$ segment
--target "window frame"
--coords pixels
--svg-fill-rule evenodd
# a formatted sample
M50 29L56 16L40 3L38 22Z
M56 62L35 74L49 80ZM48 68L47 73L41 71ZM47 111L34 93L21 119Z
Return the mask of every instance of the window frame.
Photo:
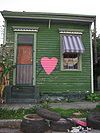
M77 69L64 69L63 62L63 44L62 46L63 36L69 35L67 33L63 33L61 34L60 35L60 52L61 66L61 71L82 71L82 54L80 52L79 59L79 68ZM72 35L74 35L73 33Z

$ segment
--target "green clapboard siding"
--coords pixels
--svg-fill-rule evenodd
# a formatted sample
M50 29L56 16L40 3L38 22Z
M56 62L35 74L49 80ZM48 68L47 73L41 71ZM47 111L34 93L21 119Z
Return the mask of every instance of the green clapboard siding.
M40 92L54 93L71 92L83 92L90 91L91 87L91 68L90 57L91 59L90 52L90 38L89 25L85 24L70 23L60 22L51 22L50 28L49 29L48 22L37 22L25 21L27 22L21 21L20 22L14 21L8 21L7 36L7 40L12 40L10 41L14 42L14 33L12 27L13 26L22 26L39 27L39 30L37 34L36 53L36 76L36 85L39 89ZM85 53L83 53L82 58L82 71L61 71L61 67L60 50L60 39L59 28L74 29L83 30L83 33L82 38L85 48ZM49 58L54 57L58 58L58 63L56 69L49 75L47 75L41 67L40 63L40 59L45 56L48 56ZM10 46L14 46L13 42Z

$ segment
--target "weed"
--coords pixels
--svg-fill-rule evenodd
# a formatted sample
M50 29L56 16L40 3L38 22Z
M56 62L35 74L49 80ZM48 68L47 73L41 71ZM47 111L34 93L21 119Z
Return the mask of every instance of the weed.
M92 93L88 95L87 94L86 100L88 100L92 102L100 101L100 94Z

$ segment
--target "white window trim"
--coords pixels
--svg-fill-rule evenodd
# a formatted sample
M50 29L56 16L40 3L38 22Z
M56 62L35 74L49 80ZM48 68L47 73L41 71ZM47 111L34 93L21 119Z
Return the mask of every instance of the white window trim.
M59 33L62 34L67 34L78 35L82 35L83 34L83 30L75 29L69 29L59 28Z
M79 60L79 68L77 69L64 69L63 62L63 56L62 54L61 61L61 71L82 71L82 55L80 53Z
M16 26L12 26L14 32L38 32L39 27L26 27Z

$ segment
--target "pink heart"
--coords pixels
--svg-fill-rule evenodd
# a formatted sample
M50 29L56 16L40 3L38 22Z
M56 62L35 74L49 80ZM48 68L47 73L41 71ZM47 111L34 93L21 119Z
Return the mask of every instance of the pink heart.
M42 58L41 59L41 64L44 69L46 73L46 74L50 75L48 74L52 74L51 73L55 68L57 64L58 60L57 58L53 57L50 59L48 57L44 57Z

